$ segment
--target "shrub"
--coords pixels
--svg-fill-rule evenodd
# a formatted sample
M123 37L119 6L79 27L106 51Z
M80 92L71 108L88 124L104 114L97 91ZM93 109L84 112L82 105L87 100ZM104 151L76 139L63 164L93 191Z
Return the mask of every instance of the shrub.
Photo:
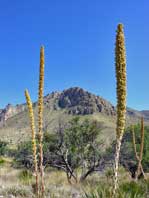
M8 148L8 143L4 141L0 140L0 155L3 155L7 154Z
M93 121L86 120L82 121L79 117L74 117L69 123L67 127L62 132L58 131L54 134L52 134L45 132L43 138L43 150L44 154L43 162L46 167L49 166L60 169L66 172L69 182L72 178L77 181L77 173L78 169L82 171L81 176L79 180L83 181L88 175L97 170L99 163L100 156L100 152L99 147L101 143L98 138L98 136L101 130L100 127L100 123ZM26 142L18 146L18 153L16 156L17 161L22 165L27 168L32 168L33 162L31 151L31 142Z
M5 164L5 162L6 162L4 158L0 157L0 166Z

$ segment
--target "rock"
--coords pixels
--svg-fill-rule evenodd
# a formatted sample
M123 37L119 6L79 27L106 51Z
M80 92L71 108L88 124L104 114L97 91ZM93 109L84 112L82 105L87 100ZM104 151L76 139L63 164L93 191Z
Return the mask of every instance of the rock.
M8 119L17 114L25 110L25 104L18 105L14 106L10 104L8 104L5 108L0 110L0 125L3 125L7 119Z
M116 114L115 107L110 103L100 97L90 93L78 87L74 87L63 91L60 96L59 99L59 106L62 108L66 108L69 114L79 115L83 115L92 114L96 112L100 112L104 113L108 115L114 115Z

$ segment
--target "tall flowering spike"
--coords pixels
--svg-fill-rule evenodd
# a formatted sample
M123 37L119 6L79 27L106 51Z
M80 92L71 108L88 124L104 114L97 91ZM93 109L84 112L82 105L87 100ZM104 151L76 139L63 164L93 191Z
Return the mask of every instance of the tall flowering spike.
M119 24L117 30L116 40L115 55L116 76L117 84L117 125L116 132L117 138L121 138L124 132L126 116L126 61L125 42L123 28L123 24Z
M118 186L118 172L119 158L121 145L121 141L123 136L125 126L126 114L126 61L125 42L123 29L123 25L121 24L119 24L117 28L116 42L115 53L115 67L116 71L117 89L117 116L116 135L116 141L117 139L116 146L115 161L114 176L114 180L113 197L115 197Z
M41 189L42 197L44 197L45 186L44 185L44 177L43 160L43 130L42 132L43 128L43 96L44 80L44 47L42 46L40 50L40 68L39 81L38 98L38 128L39 144L40 161L40 167L41 183Z
M39 121L38 130L40 131L38 131L41 136L42 139L42 134L43 118L43 95L44 79L44 47L42 46L40 50L40 69L39 78L39 82L38 97L38 123Z
M36 136L35 123L33 111L32 103L28 90L25 90L25 95L28 109L29 113L30 123L32 135L32 148L34 163L34 168L36 180L36 192L38 198L39 195L39 184L38 171L37 156L37 151L36 140Z

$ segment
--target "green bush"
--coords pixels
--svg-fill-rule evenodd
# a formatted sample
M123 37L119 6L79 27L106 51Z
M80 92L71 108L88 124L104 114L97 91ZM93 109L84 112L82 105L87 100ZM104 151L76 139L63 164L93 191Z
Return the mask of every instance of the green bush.
M0 140L0 155L3 156L1 155L6 155L8 150L8 143L4 141Z
M77 171L82 170L81 176L78 180L82 181L98 167L100 157L101 153L99 147L101 144L101 140L100 142L98 136L101 131L100 123L95 121L91 121L87 119L81 121L80 117L74 117L62 131L60 127L57 132L52 134L45 132L43 136L43 164L47 166L58 168L64 170L68 174L72 177L77 181ZM23 166L31 169L33 165L31 142L24 142L18 146L15 158L17 163ZM37 139L38 142L38 136ZM73 176L72 174L73 171Z
M15 154L14 159L13 165L17 167L22 167L29 168L31 169L33 165L32 147L31 141L27 141L19 144Z
M6 161L5 160L4 158L0 157L0 166L4 165Z

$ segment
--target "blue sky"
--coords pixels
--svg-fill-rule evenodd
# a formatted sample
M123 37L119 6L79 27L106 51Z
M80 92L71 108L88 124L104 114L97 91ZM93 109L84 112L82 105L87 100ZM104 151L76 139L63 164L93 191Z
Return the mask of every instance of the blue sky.
M0 80L0 108L2 108L8 103L15 104L25 102L24 95L24 89L28 88L34 102L37 98L38 77L39 63L39 50L42 43L45 47L45 94L49 93L56 90L62 90L74 86L79 86L87 90L106 98L114 104L116 103L115 84L114 47L117 23L123 22L125 28L125 32L127 55L128 92L127 103L129 107L135 108L140 110L149 108L149 24L148 26L149 18L148 10L149 4L148 0L139 1L133 0L91 0L56 0L52 1L48 0L25 0L15 0L11 1L5 0L0 0L0 69L1 73Z

